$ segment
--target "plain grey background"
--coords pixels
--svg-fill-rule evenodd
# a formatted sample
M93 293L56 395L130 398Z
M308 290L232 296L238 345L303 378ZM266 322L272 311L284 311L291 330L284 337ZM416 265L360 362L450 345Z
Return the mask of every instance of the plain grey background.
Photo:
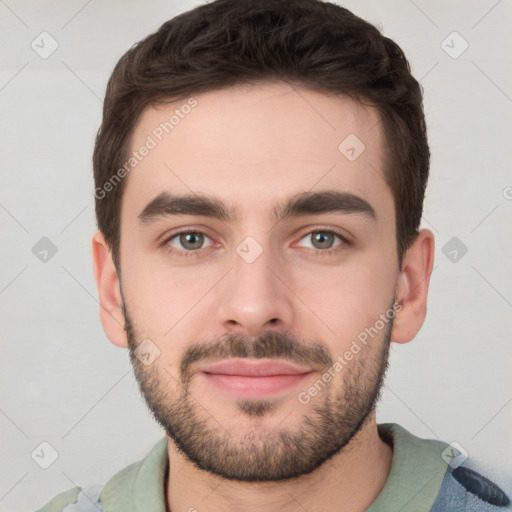
M95 133L99 126L105 85L116 62L129 47L170 18L196 5L193 1L75 0L70 1L0 0L1 69L0 74L0 223L1 233L0 256L1 393L0 400L0 511L36 510L58 493L77 485L103 484L117 471L145 455L163 434L139 396L126 351L112 346L102 331L91 259L91 237L95 229L91 157ZM431 282L427 320L417 338L407 345L392 345L391 364L378 414L378 422L397 422L418 436L459 443L473 457L489 464L491 475L507 472L511 457L512 393L512 288L512 176L510 160L512 97L511 25L512 1L504 0L429 2L422 0L349 1L337 2L378 26L405 50L414 73L425 88L425 106L432 154L431 177L427 193L423 224L436 234L436 260Z

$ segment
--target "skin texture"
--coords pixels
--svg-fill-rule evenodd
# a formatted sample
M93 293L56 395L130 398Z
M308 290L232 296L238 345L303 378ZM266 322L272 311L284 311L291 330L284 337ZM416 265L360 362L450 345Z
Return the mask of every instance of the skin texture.
M383 177L385 142L377 110L342 96L334 97L277 82L227 89L196 95L197 105L137 165L128 176L121 209L120 277L102 233L93 235L93 259L104 330L112 343L129 349L137 380L150 409L167 432L170 469L166 483L168 510L249 511L294 511L301 507L311 511L364 511L381 491L389 472L393 450L378 437L374 408L384 376L390 342L405 343L413 339L424 321L429 280L433 265L434 243L430 230L421 230L398 269L393 196ZM208 383L196 370L200 363L216 361L224 357L279 359L306 365L312 372L297 386L257 399L241 399ZM369 202L376 216L334 212L286 218L276 222L271 209L298 193L323 191L349 192ZM229 221L198 215L166 216L143 224L138 217L148 203L162 193L208 195L237 208L238 219ZM395 302L400 304L392 319L350 358L323 389L305 403L298 400L350 348L364 330L376 324ZM137 150L163 121L186 101L148 108L136 124L130 150ZM351 162L337 147L351 133L366 145L360 156ZM249 264L236 249L250 235L262 252ZM137 345L149 338L154 361L144 365L136 356ZM205 234L193 237L172 236L181 231ZM324 231L337 230L346 241Z

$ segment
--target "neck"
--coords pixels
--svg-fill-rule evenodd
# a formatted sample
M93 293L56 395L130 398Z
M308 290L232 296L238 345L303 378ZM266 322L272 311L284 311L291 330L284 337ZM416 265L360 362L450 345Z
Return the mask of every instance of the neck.
M294 512L299 509L315 512L363 512L370 506L382 489L389 474L393 453L392 447L381 440L378 434L374 412L367 420L363 427L344 449L311 473L285 481L267 482L240 482L226 479L199 469L189 462L176 448L172 440L168 440L169 470L166 487L167 512L203 510L211 512L233 512L243 510L247 512Z

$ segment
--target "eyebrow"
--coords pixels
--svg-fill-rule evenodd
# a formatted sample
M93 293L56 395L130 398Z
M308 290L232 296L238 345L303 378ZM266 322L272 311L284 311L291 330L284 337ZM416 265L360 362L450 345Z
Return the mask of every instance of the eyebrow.
M283 202L278 203L272 210L272 220L278 222L286 218L328 213L353 214L361 214L376 222L377 216L373 207L364 199L351 193L334 191L313 192L300 193ZM213 197L201 195L173 195L167 192L162 192L147 204L138 216L139 220L142 224L149 224L160 219L171 216L182 215L204 216L230 222L238 220L238 209L232 206L225 205L222 201Z

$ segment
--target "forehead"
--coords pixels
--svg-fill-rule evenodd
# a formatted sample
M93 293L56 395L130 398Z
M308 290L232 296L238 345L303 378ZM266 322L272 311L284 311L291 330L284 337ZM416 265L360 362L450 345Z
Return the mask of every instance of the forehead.
M138 155L128 176L123 198L122 219L127 213L132 217L141 212L146 204L163 192L175 194L197 194L223 198L236 208L238 221L257 212L271 211L276 201L314 189L346 191L367 199L376 209L392 207L392 195L384 179L384 140L378 111L344 96L334 96L280 83L238 86L196 95L168 104L148 107L143 113L133 131L128 156Z

